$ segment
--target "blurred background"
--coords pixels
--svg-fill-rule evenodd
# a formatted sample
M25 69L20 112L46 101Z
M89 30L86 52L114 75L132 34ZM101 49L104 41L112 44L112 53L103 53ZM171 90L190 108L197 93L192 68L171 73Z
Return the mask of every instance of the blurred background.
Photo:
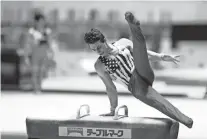
M109 104L105 91L104 85L97 76L94 67L94 63L98 56L92 52L84 42L84 33L92 28L98 28L103 32L109 42L114 42L121 38L131 38L128 26L124 18L124 13L131 10L141 22L141 27L146 38L148 49L160 53L164 53L174 55L181 55L179 66L173 63L163 62L155 62L151 64L155 72L156 78L154 86L160 93L185 113L195 120L195 127L192 129L188 129L181 125L179 139L202 139L207 138L207 134L203 131L207 126L207 122L203 122L207 114L207 104L206 100L207 86L207 2L203 1L184 1L180 2L174 1L161 1L159 2L153 1L92 1L1 1L1 68L2 118L2 138L26 138L26 131L24 119L28 116L46 116L45 112L47 109L47 116L52 116L57 117L61 115L70 115L75 113L77 107L83 103L90 104L95 114L108 110ZM28 30L34 26L34 15L37 13L44 15L47 27L51 29L51 34L50 47L53 52L53 57L49 60L49 64L44 71L46 73L41 83L41 93L36 95L33 91L32 80L32 71L34 67L25 63L25 49L28 45ZM131 96L129 92L119 84L116 85L120 95L120 104L125 104L129 106L129 113L133 116L141 116L164 117L164 115L141 103ZM76 106L71 109L71 105Z

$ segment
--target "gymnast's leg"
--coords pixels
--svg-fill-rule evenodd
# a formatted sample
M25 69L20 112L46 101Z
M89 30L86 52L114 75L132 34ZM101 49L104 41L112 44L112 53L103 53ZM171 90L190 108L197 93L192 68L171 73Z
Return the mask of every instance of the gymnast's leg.
M182 113L168 101L162 96L154 89L152 88L152 84L154 80L154 74L151 67L150 66L148 58L145 40L140 27L140 21L136 20L133 14L129 12L125 13L125 17L129 25L132 34L133 48L133 54L135 66L135 69L137 73L132 75L136 76L135 81L133 88L132 94L138 99L150 106L153 107L161 112L174 119L182 123L188 127L191 128L193 123L192 119L188 117Z

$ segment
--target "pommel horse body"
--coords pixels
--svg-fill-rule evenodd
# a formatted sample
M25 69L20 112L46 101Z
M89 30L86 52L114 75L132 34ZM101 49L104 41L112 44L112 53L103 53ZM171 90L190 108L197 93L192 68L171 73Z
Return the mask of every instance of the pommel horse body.
M104 139L108 138L113 139L177 139L179 130L179 123L170 119L166 118L161 118L139 117L128 117L128 109L126 105L121 106L117 108L115 112L115 116L111 117L98 116L94 116L90 115L90 109L88 105L80 105L82 106L78 109L76 117L66 120L51 120L35 118L26 118L26 124L28 139L87 139ZM81 109L86 107L86 113L81 115ZM120 109L124 109L124 115L119 114Z

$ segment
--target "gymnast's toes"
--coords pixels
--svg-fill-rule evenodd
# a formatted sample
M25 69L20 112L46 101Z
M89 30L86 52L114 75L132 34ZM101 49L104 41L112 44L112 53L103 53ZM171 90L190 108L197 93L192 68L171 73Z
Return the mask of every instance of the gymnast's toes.
M137 25L140 25L140 23L134 16L131 12L126 12L125 14L125 18L129 23Z

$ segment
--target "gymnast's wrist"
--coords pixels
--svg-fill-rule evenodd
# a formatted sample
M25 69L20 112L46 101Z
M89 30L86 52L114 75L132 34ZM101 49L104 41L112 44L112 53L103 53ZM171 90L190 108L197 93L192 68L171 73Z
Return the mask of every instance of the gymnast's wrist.
M117 108L111 107L110 110L111 113L115 113L115 109Z

